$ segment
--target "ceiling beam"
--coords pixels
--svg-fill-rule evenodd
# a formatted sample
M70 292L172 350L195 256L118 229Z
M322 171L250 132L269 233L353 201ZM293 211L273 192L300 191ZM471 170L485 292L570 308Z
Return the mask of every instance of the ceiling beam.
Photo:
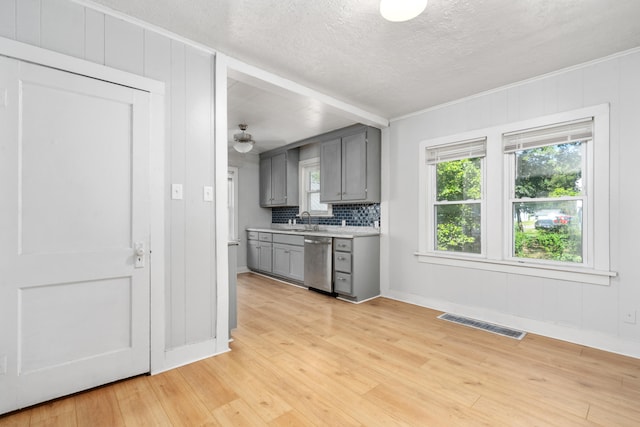
M389 126L389 120L385 118L309 88L293 81L279 76L243 62L234 58L228 57L228 77L275 94L287 97L294 97L299 96L314 100L337 114L351 119L355 122L364 124L378 128L385 128Z

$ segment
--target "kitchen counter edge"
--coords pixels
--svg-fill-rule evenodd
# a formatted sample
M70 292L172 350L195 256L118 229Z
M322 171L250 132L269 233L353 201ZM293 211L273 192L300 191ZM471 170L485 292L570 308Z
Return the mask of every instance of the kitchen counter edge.
M246 231L264 232L280 234L285 234L309 236L318 236L340 238L351 238L375 236L379 236L380 234L378 230L364 231L357 231L347 230L343 231L335 230L322 230L316 231L294 230L279 228L251 227L247 227Z

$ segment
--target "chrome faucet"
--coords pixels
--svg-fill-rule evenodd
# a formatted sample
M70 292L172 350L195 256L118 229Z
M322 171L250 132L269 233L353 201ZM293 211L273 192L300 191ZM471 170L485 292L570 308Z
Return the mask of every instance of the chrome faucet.
M311 216L309 212L307 211L303 211L300 215L301 220L303 223L303 218L306 213L308 220L308 227L311 228Z

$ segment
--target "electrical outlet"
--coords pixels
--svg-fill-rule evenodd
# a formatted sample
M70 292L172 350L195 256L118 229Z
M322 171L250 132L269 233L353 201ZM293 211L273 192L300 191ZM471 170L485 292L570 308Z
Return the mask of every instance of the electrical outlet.
M632 310L625 312L623 316L623 320L625 323L632 324L636 324L636 310Z

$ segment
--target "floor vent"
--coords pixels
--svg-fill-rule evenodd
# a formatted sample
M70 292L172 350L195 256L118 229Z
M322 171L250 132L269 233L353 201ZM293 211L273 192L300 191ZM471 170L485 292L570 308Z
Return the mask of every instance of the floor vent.
M487 331L492 333L511 338L521 340L526 334L526 332L508 328L477 320L455 315L449 313L445 313L437 317L440 319Z

